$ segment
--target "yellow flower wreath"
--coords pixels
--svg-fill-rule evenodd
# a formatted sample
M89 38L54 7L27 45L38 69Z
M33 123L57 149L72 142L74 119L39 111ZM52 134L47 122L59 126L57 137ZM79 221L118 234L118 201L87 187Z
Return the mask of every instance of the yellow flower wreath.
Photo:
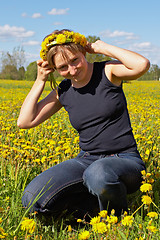
M42 42L41 47L42 47L40 52L40 56L43 60L47 60L47 53L52 46L62 44L68 43L72 42L76 44L79 44L84 47L86 46L87 41L84 35L71 31L64 31L63 33L59 34L53 34L49 36Z

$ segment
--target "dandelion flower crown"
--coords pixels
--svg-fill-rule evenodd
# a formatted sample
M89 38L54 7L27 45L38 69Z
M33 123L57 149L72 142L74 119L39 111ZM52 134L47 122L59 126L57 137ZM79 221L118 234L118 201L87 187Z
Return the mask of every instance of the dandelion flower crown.
M70 43L72 42L76 44L79 44L84 47L86 46L87 41L85 36L79 33L78 33L71 31L65 31L62 33L58 34L54 34L50 35L47 37L45 39L42 43L41 46L42 47L40 52L40 56L43 60L47 60L47 54L48 52L51 47L56 45Z

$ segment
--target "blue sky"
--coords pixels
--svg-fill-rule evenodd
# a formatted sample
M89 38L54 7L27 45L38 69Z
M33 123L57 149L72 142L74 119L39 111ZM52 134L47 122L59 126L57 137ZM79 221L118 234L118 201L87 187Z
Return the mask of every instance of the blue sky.
M57 29L67 28L79 32L85 36L92 35L99 36L104 42L135 51L147 57L151 62L151 64L156 64L160 65L160 0L136 0L132 1L122 0L78 0L80 1L72 0L69 1L63 0L56 1L52 0L28 0L24 1L20 0L0 0L0 54L4 51L9 51L11 54L15 46L16 47L23 46L26 56L26 67L29 63L39 59L40 46L43 38L54 30Z

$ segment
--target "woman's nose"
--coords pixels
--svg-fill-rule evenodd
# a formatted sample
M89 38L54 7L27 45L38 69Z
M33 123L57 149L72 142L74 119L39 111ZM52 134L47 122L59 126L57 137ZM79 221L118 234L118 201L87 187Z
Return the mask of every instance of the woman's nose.
M68 70L70 75L75 75L77 71L77 70L75 66L69 65Z

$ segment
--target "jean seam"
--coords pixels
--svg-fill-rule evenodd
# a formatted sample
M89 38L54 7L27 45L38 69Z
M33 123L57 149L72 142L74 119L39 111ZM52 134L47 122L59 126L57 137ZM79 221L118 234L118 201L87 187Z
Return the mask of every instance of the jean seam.
M79 179L81 180L78 180L74 182L69 183L69 182L66 184L61 186L63 187L60 187L55 190L56 192L53 194L53 192L49 194L49 195L41 204L41 208L44 208L47 203L57 194L64 189L68 187L78 183L83 182L83 179ZM57 189L59 191L56 191Z

